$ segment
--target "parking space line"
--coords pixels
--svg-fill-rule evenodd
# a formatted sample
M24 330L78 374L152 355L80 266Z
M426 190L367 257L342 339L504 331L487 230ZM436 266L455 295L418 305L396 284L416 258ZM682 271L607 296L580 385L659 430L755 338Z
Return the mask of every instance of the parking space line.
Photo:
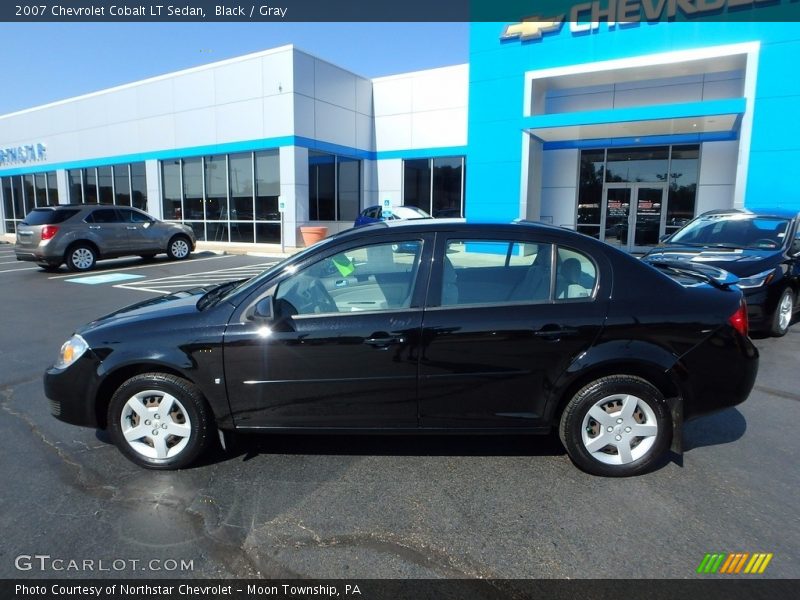
M29 268L21 268L5 270L0 270L0 273L6 273L22 271L31 270L39 270L38 267L33 267Z
M113 287L124 289L153 292L154 293L168 293L175 290L230 281L237 279L250 278L259 274L276 263L278 261L249 265L244 265L236 267L226 268L197 273L189 273L150 279L139 282L123 283Z
M123 267L118 269L114 269L114 271L122 271L139 269L157 267L161 266L162 267L168 264L174 265L179 264L187 265L203 261L211 260L235 256L237 255L218 255L212 257L192 259L188 261L177 263L173 261L169 262L162 262L144 265L141 265L129 267ZM68 277L74 277L76 273L71 273L69 274L52 276L47 279L60 279Z

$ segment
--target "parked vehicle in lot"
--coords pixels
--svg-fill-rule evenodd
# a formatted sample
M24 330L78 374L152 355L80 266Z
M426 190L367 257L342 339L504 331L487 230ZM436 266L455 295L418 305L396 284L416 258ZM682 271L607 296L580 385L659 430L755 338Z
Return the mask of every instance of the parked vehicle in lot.
M752 329L767 332L778 337L787 333L793 317L800 308L798 297L800 290L800 214L778 210L743 210L731 209L707 212L688 223L643 257L646 261L684 261L691 265L711 265L728 271L739 277L739 285L747 301L749 323Z
M359 214L354 223L355 227L386 221L426 219L433 218L428 213L421 209L414 206L396 206L390 209L391 216L383 216L384 210L381 206L375 205L365 209Z
M192 229L184 224L163 222L135 208L120 206L96 204L73 204L36 208L27 215L17 228L15 251L17 260L33 261L46 270L56 270L64 262L71 271L87 271L93 269L97 260L132 255L137 255L147 258L163 253L176 260L187 258L194 249L196 241Z
M667 266L661 271L594 239L561 228L523 222L501 226L432 219L411 223L383 223L342 232L288 259L252 279L179 292L133 305L84 325L62 347L58 361L45 373L45 388L54 415L68 423L106 428L121 451L138 465L156 469L182 468L193 462L219 431L359 433L546 433L556 427L571 459L590 473L615 476L638 474L656 466L671 446L679 451L682 422L745 401L757 376L758 352L747 336L746 312L739 289L705 274ZM397 253L394 245L414 246L414 253Z

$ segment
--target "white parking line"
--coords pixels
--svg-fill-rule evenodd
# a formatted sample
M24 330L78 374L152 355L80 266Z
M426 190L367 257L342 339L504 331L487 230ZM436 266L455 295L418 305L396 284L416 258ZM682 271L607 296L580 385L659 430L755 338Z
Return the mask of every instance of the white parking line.
M0 270L0 273L6 273L22 271L33 270L38 270L38 267L34 267L30 268L21 268L5 270Z
M180 263L171 262L167 263L163 262L129 267L124 267L112 270L116 271L123 271L164 266L167 264L191 264L204 261L236 256L237 255L218 255L213 257L191 259L191 260ZM47 279L59 279L67 277L74 277L76 273L71 273L69 274L52 276Z

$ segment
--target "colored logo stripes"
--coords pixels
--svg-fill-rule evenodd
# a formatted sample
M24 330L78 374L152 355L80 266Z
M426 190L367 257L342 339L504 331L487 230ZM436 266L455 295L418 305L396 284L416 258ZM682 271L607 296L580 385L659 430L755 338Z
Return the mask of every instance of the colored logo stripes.
M696 571L698 574L763 574L769 563L773 557L773 553L744 553L706 553Z

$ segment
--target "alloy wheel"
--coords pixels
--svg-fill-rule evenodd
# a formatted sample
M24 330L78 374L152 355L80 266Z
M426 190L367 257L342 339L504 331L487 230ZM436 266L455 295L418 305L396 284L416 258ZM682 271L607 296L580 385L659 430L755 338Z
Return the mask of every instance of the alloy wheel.
M584 446L593 458L602 463L612 465L622 465L631 463L645 456L655 443L658 433L658 425L654 409L643 399L631 394L614 394L603 398L594 403L583 419L581 440Z
M176 457L189 443L191 435L191 423L186 410L179 400L170 394L159 390L145 390L135 394L126 401L120 416L120 426L122 435L132 449L144 457L152 459L164 459Z

